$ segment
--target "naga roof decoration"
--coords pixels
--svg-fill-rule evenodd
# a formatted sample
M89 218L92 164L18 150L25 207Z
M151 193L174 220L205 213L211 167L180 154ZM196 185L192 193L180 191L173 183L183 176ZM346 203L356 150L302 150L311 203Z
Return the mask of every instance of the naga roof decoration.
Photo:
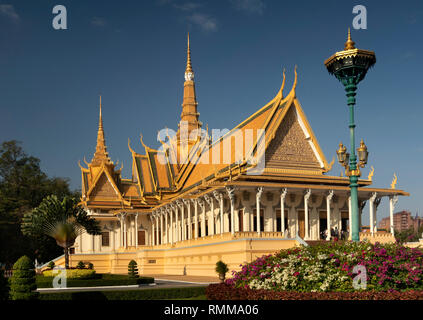
M298 76L296 66L294 82L290 91L285 97L283 93L286 79L284 69L282 84L275 97L249 117L213 142L206 131L201 129L202 125L197 110L197 101L195 91L194 74L191 63L191 54L188 34L187 57L181 118L177 133L172 135L167 131L158 151L145 145L141 134L140 141L146 154L140 154L133 150L128 138L128 148L132 155L132 179L121 179L121 167L118 171L108 155L105 143L100 96L100 111L96 150L90 164L85 161L87 168L80 165L82 176L82 202L87 206L120 210L118 208L143 210L161 205L173 199L183 196L188 197L194 193L201 194L205 190L224 185L250 185L267 183L274 186L284 184L293 186L316 185L333 188L347 188L349 184L348 177L327 176L332 167L334 160L328 163L297 98L296 91ZM194 130L200 130L192 137L183 135L181 129L185 122L189 134ZM370 174L368 180L359 180L360 187L368 186L372 183ZM400 190L394 191L406 194Z

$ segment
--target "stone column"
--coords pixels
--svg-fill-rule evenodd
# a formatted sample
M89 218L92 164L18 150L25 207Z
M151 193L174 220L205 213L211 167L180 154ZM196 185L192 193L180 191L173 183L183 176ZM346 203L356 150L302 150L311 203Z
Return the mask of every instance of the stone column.
M170 216L170 220L169 233L170 242L173 246L174 241L174 237L173 220L173 215L172 208L168 206L166 206L166 210L167 212Z
M135 216L135 247L138 248L138 213L135 213L134 218Z
M281 205L281 214L280 212L281 218L281 233L284 237L285 235L285 228L286 230L285 221L285 198L287 194L287 188L283 188L281 191L280 202L281 202L280 207Z
M164 236L163 219L163 214L161 210L159 210L160 220L160 244L163 244L164 242Z
M370 232L373 237L374 231L374 203L376 199L377 195L377 193L375 192L373 192L372 195L369 200L369 206L370 224Z
M119 247L123 247L123 222L122 215L121 212L118 216L119 222Z
M161 244L160 239L159 226L160 228L159 223L159 218L158 213L155 213L154 217L155 217L156 234L156 244L159 245Z
M214 205L213 198L207 195L205 195L204 198L207 203L208 204L210 208L211 216L209 214L210 235L214 235L215 231L214 213Z
M223 195L215 190L213 193L214 196L219 203L220 219L220 233L223 234L224 232L224 223L223 212L224 208L223 201Z
M154 225L154 221L153 214L152 212L149 216L151 225L151 229L150 227L151 233L150 237L151 239L151 243L149 243L153 246L155 246L155 239L154 232L155 234L154 228L155 230Z
M183 203L179 200L176 201L177 209L178 207L181 213L181 217L179 226L180 240L181 241L185 240L184 223L185 225L184 212L184 208Z
M390 203L390 231L393 236L394 234L394 212L395 206L398 201L398 196L396 195L391 195L390 197L389 195Z
M192 239L192 227L191 214L190 205L190 201L186 199L183 199L183 202L187 208L187 216L188 223L187 221L188 229L188 233L187 237L188 239Z
M304 196L304 202L305 220L305 237L303 237L307 240L310 239L309 232L309 220L308 205L308 201L311 195L311 189L308 189Z
M231 233L233 236L235 232L234 209L235 201L235 197L234 193L235 189L232 187L226 187L226 190L228 194L228 196L230 200L230 209L231 229Z
M377 232L377 209L382 199L383 198L379 197L375 199L374 204L374 232Z
M202 209L201 220L201 237L204 237L206 233L205 230L205 222L206 224L205 217L205 210L206 210L204 201L202 199L198 199L198 203Z
M326 197L327 215L327 231L326 240L328 240L328 242L331 238L331 204L334 193L334 191L332 190L330 190L328 195Z
M126 215L124 212L123 217L123 221L124 237L124 247L126 250L127 246L127 226L126 219Z
M194 221L195 225L194 226L194 238L197 239L198 237L198 199L192 199L192 201L194 205Z
M257 230L259 237L261 234L260 215L260 201L263 191L263 187L259 187L257 188L256 199L256 218Z
M161 209L161 211L164 216L165 221L164 222L164 231L165 229L164 243L167 244L169 243L168 230L168 216L167 212L163 206Z
M173 230L174 232L174 241L177 242L179 241L178 221L178 213L177 206L173 203L170 204L170 205L175 214L175 226Z
M115 224L113 220L111 223L111 251L114 252L115 250L116 245L115 242Z

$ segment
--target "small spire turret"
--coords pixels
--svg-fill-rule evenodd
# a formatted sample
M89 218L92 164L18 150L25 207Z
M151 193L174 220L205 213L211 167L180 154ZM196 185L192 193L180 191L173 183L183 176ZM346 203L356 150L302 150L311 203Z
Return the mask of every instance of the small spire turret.
M352 41L351 36L351 32L349 27L348 30L348 36L347 40L345 44L344 50L348 50L355 49L355 43L356 42Z
M103 126L102 115L102 107L101 96L100 94L99 101L99 120L97 137L97 141L96 150L94 154L94 156L92 160L92 165L101 165L101 163L112 164L111 160L108 155L107 148L105 142L105 138Z

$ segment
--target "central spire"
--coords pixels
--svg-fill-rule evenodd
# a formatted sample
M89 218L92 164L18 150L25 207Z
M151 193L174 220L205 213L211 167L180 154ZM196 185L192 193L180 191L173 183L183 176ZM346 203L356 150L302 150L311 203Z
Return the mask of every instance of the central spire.
M197 119L199 119L199 114L197 111L197 103L195 90L194 75L191 62L191 55L189 34L188 32L187 43L187 60L185 74L184 90L182 108L181 119L179 124L178 135L181 142L191 145L196 141L198 135L191 134L193 130L201 128L201 122Z
M188 31L187 48L187 62L185 74L185 80L192 80L194 79L194 75L191 64L190 46L189 39L189 33Z

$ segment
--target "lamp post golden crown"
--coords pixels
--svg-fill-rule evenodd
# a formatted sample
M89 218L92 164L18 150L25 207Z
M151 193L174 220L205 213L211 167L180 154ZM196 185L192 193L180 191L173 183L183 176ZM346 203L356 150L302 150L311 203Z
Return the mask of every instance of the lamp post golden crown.
M376 62L375 54L373 51L358 49L355 47L355 43L351 38L351 32L349 28L348 33L348 37L343 51L337 52L327 59L324 63L329 73L337 78L343 85L345 89L349 108L349 124L350 134L351 156L346 152L346 148L341 143L337 153L340 164L344 166L346 170L346 174L350 180L352 212L352 239L359 242L358 205L358 178L361 176L360 167L364 167L367 162L368 150L362 139L360 146L357 150L359 163L357 165L357 158L355 152L355 136L354 107L356 103L355 97L358 83L363 80L367 72Z

